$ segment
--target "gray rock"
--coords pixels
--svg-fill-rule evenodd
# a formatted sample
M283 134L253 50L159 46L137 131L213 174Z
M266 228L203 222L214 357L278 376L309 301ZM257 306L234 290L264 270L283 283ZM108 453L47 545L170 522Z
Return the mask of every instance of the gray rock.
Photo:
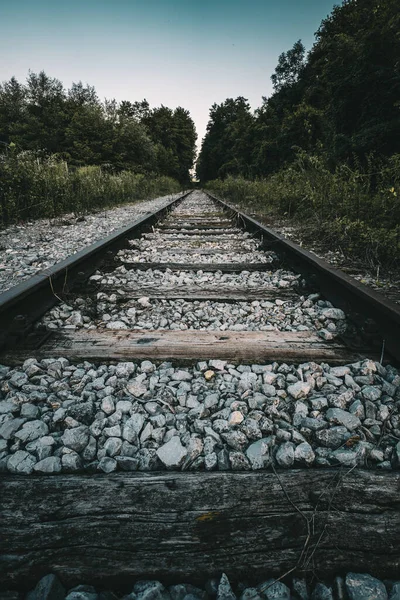
M248 440L245 434L240 431L229 431L227 432L222 432L221 435L222 439L232 448L236 450L241 451L248 445Z
M31 474L36 463L35 457L26 451L18 450L8 458L7 465L8 470L13 473L18 474L27 475Z
M137 439L141 431L144 424L145 419L143 415L138 413L134 413L126 422L123 429L122 435L123 439L130 443L134 443Z
M316 437L320 444L328 448L332 448L334 449L339 447L347 441L351 436L349 432L345 427L341 426L337 426L326 429L316 432Z
M88 427L84 425L74 428L65 430L65 431L61 439L64 445L78 453L83 451L87 445L89 441L90 435Z
M121 439L116 437L109 437L104 444L104 449L109 457L113 457L117 455L120 451L123 443Z
M97 450L97 443L95 438L91 436L88 444L82 453L82 458L86 461L90 462L91 461L95 458Z
M169 593L161 583L157 581L139 581L135 583L133 590L136 595L136 600L170 600L171 598Z
M339 464L350 467L357 465L357 453L349 449L340 448L333 451L329 454L329 461L333 464Z
M187 455L183 464L183 468L187 468L203 451L204 445L202 440L198 437L194 437L192 436L186 446Z
M241 431L245 434L248 439L252 440L256 440L262 438L262 434L257 421L251 418L246 418L240 427Z
M239 600L263 600L261 596L256 588L246 588L241 594L239 597Z
M339 408L329 408L326 413L326 417L329 421L338 425L343 425L349 431L353 431L361 426L361 422L359 418L346 411Z
M11 377L9 381L12 386L17 388L19 389L23 387L24 385L28 383L28 379L27 374L19 372L15 372Z
M40 420L33 420L35 421L30 421L24 424L20 430L15 433L15 437L26 443L34 440L42 436L46 436L49 430L47 424Z
M10 414L19 412L20 409L17 403L12 401L13 400L3 400L1 401L0 402L0 414Z
M240 390L244 391L253 389L256 386L257 382L257 376L255 373L249 372L245 372L241 374L238 386Z
M331 588L329 588L322 583L316 583L315 587L311 596L311 600L334 600Z
M229 453L229 458L232 470L249 470L251 467L250 463L246 457L242 452L237 451L233 451Z
M116 424L109 427L105 427L103 430L104 435L108 437L115 437L120 438L121 436L121 428L119 424ZM115 412L113 416L117 414Z
M156 367L152 362L148 360L143 360L140 366L141 371L146 374L151 373L155 371Z
M13 418L10 416L5 419L0 428L0 437L6 440L10 440L15 434L21 426L25 423L25 419Z
M106 473L110 473L116 470L118 465L117 461L113 458L106 456L99 461L98 465L98 469Z
M275 456L276 461L279 467L288 468L294 465L294 460L295 453L294 446L292 442L286 442L281 444L278 449Z
M333 588L334 596L335 600L347 600L347 596L344 578L340 576L336 576L333 583Z
M393 449L391 460L391 464L392 468L397 470L400 469L400 443L399 441Z
M180 370L176 370L172 375L171 379L174 381L189 381L193 379L193 375L188 371Z
M337 320L345 320L346 316L344 312L340 309L334 308L323 308L321 312L324 317L328 319Z
M186 597L190 596L194 599L201 600L205 600L206 594L203 590L194 586L190 584L179 584L168 587L168 591L171 597L171 600L185 600L183 599L190 600Z
M94 403L90 400L83 402L77 402L73 404L67 408L67 415L82 423L86 425L90 425L93 420L95 412L95 408Z
M311 390L311 387L309 383L299 381L299 382L293 384L288 386L287 390L290 395L297 400L298 399L307 397Z
M327 427L327 423L323 419L319 418L306 417L301 420L301 427L304 427L309 429L312 431L318 431Z
M225 361L217 359L213 359L209 361L209 368L214 369L218 371L222 371L224 370L227 363L227 361Z
M159 469L161 465L160 460L159 460L155 449L151 448L143 448L137 452L136 457L139 461L139 466L138 471L151 471Z
M117 364L116 368L115 373L116 376L122 378L126 378L135 373L136 369L136 365L134 363L130 362L122 362Z
M73 451L62 455L61 461L63 470L67 472L75 472L81 470L83 467L82 461L80 455Z
M62 470L61 461L59 457L53 456L49 456L51 457L45 458L34 465L34 471L37 472L47 474L54 474L58 473Z
M346 576L345 582L349 600L388 600L387 590L382 582L368 574L359 574L350 572Z
M181 466L187 454L187 450L181 443L179 436L174 436L167 443L160 447L157 451L157 455L163 464L168 468L172 468Z
M112 414L115 410L115 404L114 400L111 396L107 396L103 398L101 405L101 410L107 415L108 415Z
M212 452L206 455L205 454L204 465L205 463L205 468L207 471L211 471L216 469L218 465L218 458L216 452Z
M137 471L139 467L139 461L138 459L134 457L122 456L116 456L115 459L116 460L119 467L121 469L125 471Z
M57 576L53 574L49 574L42 578L37 584L30 597L30 600L64 600L65 598L66 592L63 586Z
M26 403L22 404L20 413L22 418L31 419L37 419L40 415L40 410L36 405L29 403Z
M248 447L246 451L246 455L250 463L253 470L263 469L268 467L270 463L269 442L269 438L264 438L255 442Z
M132 396L140 398L144 394L146 393L147 389L146 385L144 385L141 381L137 381L133 381L128 383L126 388L127 390Z
M300 600L309 600L309 596L307 584L306 580L295 577L294 576L292 584L293 590L296 594L299 599Z
M257 587L262 593L264 597L268 600L290 600L290 591L288 587L283 583L279 581L275 581L274 579L271 579Z
M400 600L400 582L397 582L393 585L389 599L390 600Z
M217 596L217 600L236 600L236 596L233 592L228 578L225 573L223 573L218 587Z
M295 449L294 457L295 461L302 465L309 466L313 464L315 459L315 455L310 444L306 442L302 442L304 443L299 444Z
M219 401L219 395L215 393L213 394L209 394L205 397L204 404L205 408L207 409L211 409L217 406Z
M379 387L367 385L362 388L361 392L364 398L365 398L370 401L375 402L380 398L382 393L380 388Z
M81 590L73 590L75 591L70 591L66 597L65 600L98 600L98 596L96 592Z
M362 420L365 418L365 411L363 403L358 399L357 399L353 401L349 408L349 412L355 416Z

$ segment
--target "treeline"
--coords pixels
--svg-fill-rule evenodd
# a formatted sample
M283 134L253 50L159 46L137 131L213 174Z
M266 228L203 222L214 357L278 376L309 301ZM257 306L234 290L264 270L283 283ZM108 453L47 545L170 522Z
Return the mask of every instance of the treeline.
M67 91L60 81L42 72L38 74L30 72L24 85L13 78L0 85L0 144L5 152L10 146L18 151L44 151L48 154L66 161L71 167L95 165L111 168L115 171L128 170L138 173L154 173L175 178L182 184L188 184L195 156L196 133L194 124L188 111L180 107L173 110L164 106L151 109L146 99L139 102L107 100L100 101L94 87L75 82Z
M294 160L299 149L322 156L331 168L344 162L365 165L367 155L388 156L400 152L400 16L398 0L349 0L333 9L332 14L322 22L316 34L316 42L307 56L300 40L288 52L281 54L272 80L274 91L253 114L245 98L228 99L222 104L214 104L210 111L210 118L197 165L197 172L201 182L229 175L242 175L246 177L266 176L277 171Z
M151 109L146 99L139 102L107 100L100 101L93 86L75 83L66 91L60 81L42 72L29 74L25 84L21 84L14 77L0 85L0 226L16 221L41 217L54 217L65 212L82 212L119 203L175 192L189 184L195 155L196 130L188 111L180 107L173 110L164 106Z
M313 235L323 235L341 247L379 262L387 259L400 260L400 134L400 14L398 0L347 0L340 6L336 6L317 31L315 44L307 55L301 40L279 57L278 64L272 77L273 92L253 114L245 98L228 99L210 109L210 118L197 165L197 176L212 189L265 212L272 210L289 217L300 217L314 223Z

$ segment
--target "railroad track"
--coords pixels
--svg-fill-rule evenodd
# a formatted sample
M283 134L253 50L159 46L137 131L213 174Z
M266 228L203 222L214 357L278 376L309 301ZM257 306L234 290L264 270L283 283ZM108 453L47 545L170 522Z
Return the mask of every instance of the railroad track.
M345 569L374 571L379 576L391 576L399 567L400 517L398 507L400 452L400 377L390 363L400 358L400 308L212 195L196 191L188 194L0 296L0 372L0 452L1 490L0 584L23 580L27 586L53 568L67 581L90 580L102 583L133 576L204 578L206 572L224 570L234 575L280 574L293 567L301 554L298 568L328 574ZM363 513L357 494L363 495Z

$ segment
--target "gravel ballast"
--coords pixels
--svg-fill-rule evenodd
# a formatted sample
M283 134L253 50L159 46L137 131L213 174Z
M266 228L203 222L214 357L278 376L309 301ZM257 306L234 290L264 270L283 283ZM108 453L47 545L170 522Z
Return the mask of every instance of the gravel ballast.
M368 574L350 572L342 576L338 575L329 582L309 582L301 577L287 577L282 580L270 578L250 587L248 583L242 581L233 586L224 572L220 577L208 579L203 587L186 582L167 586L156 580L139 580L132 583L130 592L122 593L111 590L101 590L92 585L81 584L72 588L67 589L56 575L48 574L39 581L34 589L26 595L10 591L0 595L0 599L9 600L215 600L400 600L400 581L387 580L382 581Z
M155 364L149 361L120 363L116 365L97 365L86 362L74 366L66 359L46 359L39 361L31 358L20 368L0 367L0 471L16 474L53 474L69 472L94 472L174 470L250 470L299 467L355 466L388 470L400 468L400 375L396 369L368 360L341 367L330 367L326 364L306 363L299 366L275 363L264 365L232 365L220 360L203 361L192 367L175 367L170 363Z
M70 216L54 219L42 219L8 227L0 232L0 293L3 292L40 271L47 268L64 259L113 232L114 230L125 226L142 216L147 212L159 209L181 194L174 194L151 200L126 205L77 218Z

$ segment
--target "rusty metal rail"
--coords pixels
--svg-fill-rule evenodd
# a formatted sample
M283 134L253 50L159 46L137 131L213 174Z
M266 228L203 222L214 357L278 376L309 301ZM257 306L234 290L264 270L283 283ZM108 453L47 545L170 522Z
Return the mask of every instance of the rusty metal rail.
M235 218L239 226L261 237L264 248L274 251L294 270L303 274L335 305L343 309L358 325L370 320L376 324L372 333L375 350L382 349L398 361L400 360L400 306L330 265L325 261L247 215L241 212L234 206L207 192L208 196L219 204ZM187 196L189 191L157 211L147 214L125 227L118 230L106 238L90 246L23 282L0 295L0 349L11 348L29 332L33 323L59 300L58 296L72 290L75 284L81 284L108 258L127 244L127 240L138 236L147 231L175 205ZM140 263L137 268L144 267Z
M236 218L239 224L248 231L258 235L262 239L264 247L273 250L295 270L310 278L323 295L336 306L342 308L352 319L358 325L365 323L366 318L371 320L377 325L373 329L373 345L400 361L400 306L372 289L345 274L311 252L305 249L254 219L241 212L234 206L206 191L209 197L220 204Z
M72 290L75 284L81 283L97 270L107 256L112 255L127 244L127 240L137 237L143 232L149 229L173 207L187 196L191 192L186 192L156 211L147 213L129 225L117 230L105 238L85 248L53 266L38 273L0 295L0 350L9 347L15 346L31 328L33 323L38 319L59 300L58 296Z

